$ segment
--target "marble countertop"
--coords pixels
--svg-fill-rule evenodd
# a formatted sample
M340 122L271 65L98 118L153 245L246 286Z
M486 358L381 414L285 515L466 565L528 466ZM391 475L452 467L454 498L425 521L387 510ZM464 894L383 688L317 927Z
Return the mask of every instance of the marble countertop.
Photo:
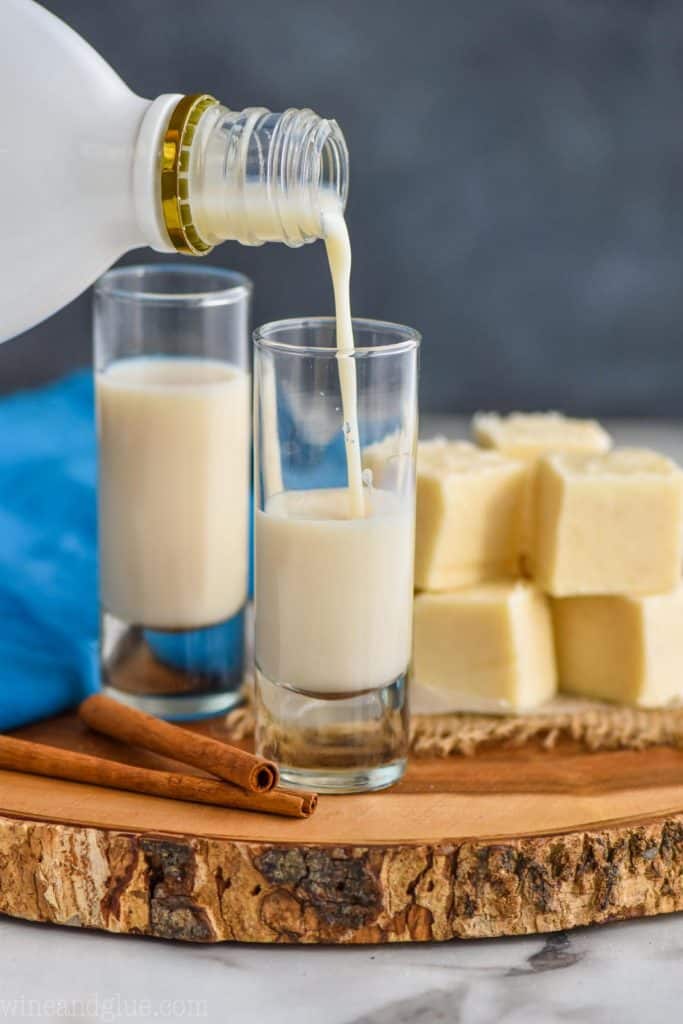
M540 936L438 944L367 947L196 946L37 925L0 918L0 1018L110 1022L128 1020L247 1022L258 1024L482 1024L637 1024L660 1017L679 1020L683 995L683 914ZM608 423L620 444L651 445L683 461L683 424ZM450 436L466 436L466 421L430 417L423 420L423 437L441 432Z
M683 993L683 914L542 936L435 944L368 947L201 946L119 936L0 919L0 1019L77 1020L95 1022L134 1020L237 1022L260 1024L539 1024L636 1024L659 1018L678 1021Z

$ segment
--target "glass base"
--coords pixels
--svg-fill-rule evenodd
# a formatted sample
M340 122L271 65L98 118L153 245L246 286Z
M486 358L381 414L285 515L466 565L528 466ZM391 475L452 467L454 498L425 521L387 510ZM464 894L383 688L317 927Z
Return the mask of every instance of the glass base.
M101 625L101 670L104 692L130 706L169 720L187 720L223 714L240 702L244 655L244 609L225 623L195 630L154 630L130 624L103 610Z
M106 695L115 699L128 706L171 722L196 720L225 714L239 704L243 700L239 691L234 692L194 697L157 697L146 695L134 695L104 684L102 692Z
M403 674L384 688L344 694L317 694L302 692L272 681L257 668L255 692L256 728L256 748L260 755L277 761L284 784L296 788L312 789L322 793L351 793L371 791L387 788L399 780L405 771L408 745L407 677Z
M407 760L403 758L391 763L374 768L351 770L322 770L298 769L284 765L279 766L281 782L284 786L294 789L314 790L316 792L326 794L348 794L377 791L391 787L400 780L406 770Z

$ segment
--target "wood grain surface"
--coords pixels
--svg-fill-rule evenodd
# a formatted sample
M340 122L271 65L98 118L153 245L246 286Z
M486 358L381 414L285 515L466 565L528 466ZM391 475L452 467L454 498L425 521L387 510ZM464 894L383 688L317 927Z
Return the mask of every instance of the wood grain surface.
M683 752L663 747L648 750L586 753L566 742L550 752L530 745L516 750L495 749L471 758L414 759L404 780L389 792L359 796L322 797L315 816L301 821L168 800L0 771L0 912L24 918L195 941L322 942L375 942L480 937L546 931L626 917L663 913L683 908ZM19 736L151 767L178 767L163 757L124 747L87 729L73 717L65 717L18 731ZM202 727L218 739L224 732L220 722Z

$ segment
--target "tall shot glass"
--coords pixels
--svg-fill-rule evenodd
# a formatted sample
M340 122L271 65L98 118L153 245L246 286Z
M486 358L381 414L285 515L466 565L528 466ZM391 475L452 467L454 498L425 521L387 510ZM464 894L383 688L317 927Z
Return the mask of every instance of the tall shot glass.
M125 703L171 720L221 713L237 701L243 673L244 617L248 577L248 522L251 436L250 421L249 326L251 282L242 275L216 268L178 263L119 268L104 275L96 285L94 312L95 371L99 452L99 534L101 618L101 669L105 690Z
M257 750L278 762L286 783L332 793L380 789L395 783L405 770L408 735L407 674L411 655L419 334L408 326L354 319L355 351L337 353L334 318L286 320L263 326L254 333L254 418L256 521L255 631ZM347 483L345 435L340 388L340 360L354 360L359 434L363 468L363 516L354 516Z

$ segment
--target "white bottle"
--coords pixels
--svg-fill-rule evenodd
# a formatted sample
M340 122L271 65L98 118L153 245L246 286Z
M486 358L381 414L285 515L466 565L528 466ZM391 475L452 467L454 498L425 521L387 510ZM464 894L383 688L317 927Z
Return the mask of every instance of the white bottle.
M164 95L151 102L134 95L113 70L79 35L32 0L2 0L0 7L0 91L5 98L0 163L0 193L3 210L0 255L0 342L25 330L71 301L125 252L145 245L164 252L207 253L216 242L231 238L250 245L277 239L296 246L323 235L322 215L331 192L343 210L348 189L348 154L338 125L305 109L273 114L261 107L234 113L209 96Z

